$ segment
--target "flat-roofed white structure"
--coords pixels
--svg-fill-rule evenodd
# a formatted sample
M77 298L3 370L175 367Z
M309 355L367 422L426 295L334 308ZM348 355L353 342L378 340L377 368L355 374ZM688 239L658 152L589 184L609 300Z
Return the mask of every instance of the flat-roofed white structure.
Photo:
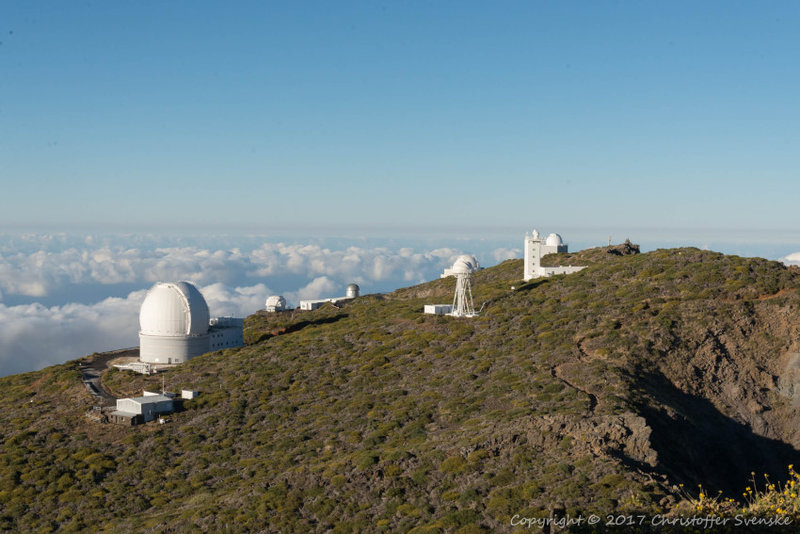
M154 420L159 414L168 413L173 411L173 399L164 395L147 392L148 393L140 397L117 399L116 411L110 413L112 421L121 423L134 424L142 422L148 422Z
M210 319L209 338L209 350L212 351L243 346L243 319L231 317L217 317Z
M178 364L210 351L239 346L243 345L243 320L238 318L224 317L211 319L206 301L198 289L191 283L183 281L175 283L157 283L149 290L140 310L140 361L152 364Z
M323 305L328 302L333 302L333 299L318 299L314 300L300 300L300 309L306 311L311 311L317 309Z
M360 296L360 290L359 286L353 283L348 285L346 289L346 295L343 297L330 297L330 298L302 300L300 302L300 309L302 310L309 311L317 309L326 303L331 303L335 305L341 302L345 302L351 300Z
M114 367L120 369L126 370L130 370L141 374L148 375L152 372L151 364L144 362L136 361L125 364L115 364Z
M452 305L444 304L433 304L429 305L424 305L424 314L447 315L451 313L453 308Z

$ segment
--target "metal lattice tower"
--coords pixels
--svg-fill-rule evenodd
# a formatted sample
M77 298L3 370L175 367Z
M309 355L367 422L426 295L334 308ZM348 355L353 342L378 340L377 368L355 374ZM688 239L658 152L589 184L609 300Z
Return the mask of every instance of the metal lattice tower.
M471 263L460 258L453 264L452 273L456 278L456 286L451 314L449 315L457 317L473 317L478 315L474 309L470 280L474 267Z
M451 315L457 317L472 317L477 315L474 310L473 300L471 291L470 274L456 274L457 279Z

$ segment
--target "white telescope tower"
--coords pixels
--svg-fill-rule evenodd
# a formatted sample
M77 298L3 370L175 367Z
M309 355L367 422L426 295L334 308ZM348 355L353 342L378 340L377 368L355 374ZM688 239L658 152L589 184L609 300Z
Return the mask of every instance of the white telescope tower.
M465 255L459 257L455 262L450 272L456 277L456 286L453 303L452 310L449 315L456 317L474 317L478 315L474 309L470 279L472 272L477 269L477 262L474 258Z

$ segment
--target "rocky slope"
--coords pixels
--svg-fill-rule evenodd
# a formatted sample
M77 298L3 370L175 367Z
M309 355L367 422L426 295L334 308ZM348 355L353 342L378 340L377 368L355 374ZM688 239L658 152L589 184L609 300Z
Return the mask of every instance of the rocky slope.
M482 316L471 320L421 315L423 303L449 302L455 281L444 279L387 294L362 297L341 309L328 306L316 311L253 315L246 322L247 347L208 354L166 373L168 388L196 388L203 393L167 424L128 428L94 424L82 416L92 400L81 386L76 362L0 380L0 434L5 452L0 457L0 528L13 530L84 529L124 531L326 531L343 532L428 530L453 532L506 531L511 515L548 516L555 508L572 514L630 510L652 513L668 511L680 498L673 485L712 487L735 495L748 483L751 470L782 478L800 446L796 420L800 403L800 275L779 263L687 249L661 250L641 255L633 245L571 253L564 263L591 265L577 274L522 283L520 259L478 272L472 281L477 306L484 305ZM119 395L160 387L160 380L112 370L103 379Z

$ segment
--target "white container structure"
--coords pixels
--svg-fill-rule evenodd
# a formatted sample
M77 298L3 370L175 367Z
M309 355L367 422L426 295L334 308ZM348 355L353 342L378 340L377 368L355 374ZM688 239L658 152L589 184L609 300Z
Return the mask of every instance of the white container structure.
M116 411L111 413L122 418L132 418L138 415L142 422L148 422L154 420L158 414L173 412L173 402L172 398L162 395L153 393L139 397L117 399Z
M447 315L451 313L453 309L452 305L446 304L433 304L429 305L424 305L424 314L443 315Z

